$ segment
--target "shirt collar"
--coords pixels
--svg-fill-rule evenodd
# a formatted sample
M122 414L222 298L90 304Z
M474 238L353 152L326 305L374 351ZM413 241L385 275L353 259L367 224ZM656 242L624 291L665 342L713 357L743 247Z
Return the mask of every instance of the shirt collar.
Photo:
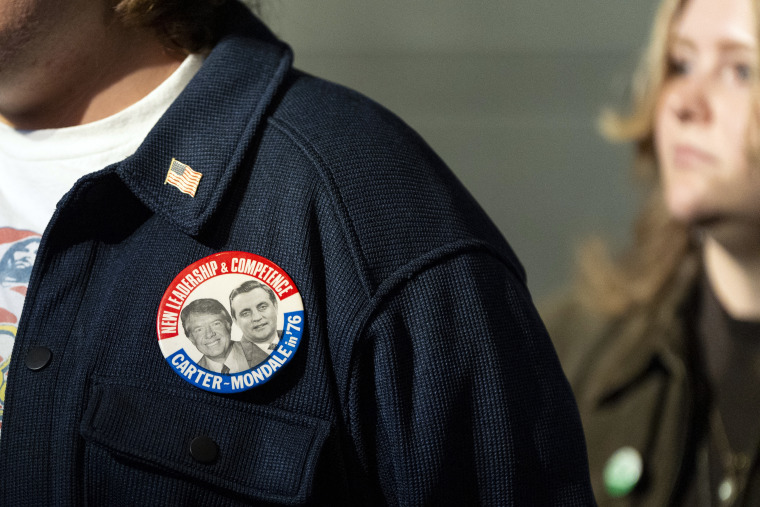
M264 116L292 64L292 54L288 46L276 39L268 29L243 6L235 2L229 5L225 35L211 51L202 67L154 128L135 153L117 165L116 172L136 196L152 211L163 215L183 232L196 236L220 205L264 120ZM164 184L172 159L176 159L202 174L195 197L183 193L173 186Z
M255 345L260 349L268 354L272 352L271 346L279 343L280 339L278 334L275 334L274 336L265 342L261 343L255 342L251 342Z

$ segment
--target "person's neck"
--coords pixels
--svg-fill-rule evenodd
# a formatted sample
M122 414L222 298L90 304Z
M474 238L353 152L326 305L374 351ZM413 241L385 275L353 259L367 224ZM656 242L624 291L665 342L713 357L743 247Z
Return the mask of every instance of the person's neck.
M228 359L232 352L233 347L233 343L231 341L230 344L226 352L214 357L209 357L211 360L221 365L224 365Z
M186 55L178 51L167 50L155 37L145 33L124 33L120 40L113 39L106 41L96 50L89 48L76 55L47 61L47 68L30 68L28 74L9 91L3 90L1 106L9 105L0 109L0 121L22 130L33 130L68 127L89 123L109 117L137 102L158 86L178 68ZM39 83L29 87L30 82Z
M705 235L703 247L705 270L710 284L718 300L728 314L735 319L744 320L760 320L760 235L755 232L746 234L741 241L720 241L709 235Z

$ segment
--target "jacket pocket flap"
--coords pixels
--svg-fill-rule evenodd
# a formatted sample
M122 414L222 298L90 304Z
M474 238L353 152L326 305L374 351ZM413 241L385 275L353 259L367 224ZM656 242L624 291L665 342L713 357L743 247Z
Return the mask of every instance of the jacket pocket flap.
M305 501L311 488L320 451L329 433L329 422L266 407L248 405L222 398L216 400L185 393L164 392L120 384L98 384L93 387L92 397L84 414L80 430L84 438L128 459L184 475L233 492L257 499L291 504ZM217 458L206 465L195 460L190 453L190 443L199 436L212 440L218 447L218 452L211 452Z

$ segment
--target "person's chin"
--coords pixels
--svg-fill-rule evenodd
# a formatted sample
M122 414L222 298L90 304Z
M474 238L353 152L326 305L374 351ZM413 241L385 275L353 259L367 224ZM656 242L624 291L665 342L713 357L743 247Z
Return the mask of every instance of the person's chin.
M268 341L269 335L266 336L254 335L255 336L245 337L249 342L254 343L258 343L260 344L265 342Z
M689 225L698 225L704 221L711 221L713 214L707 210L693 193L686 191L672 191L667 194L666 201L668 211L672 218L679 222Z
M264 328L266 329L257 330L255 334L252 334L253 339L251 340L253 341L261 343L268 341L272 337L273 333L272 333L270 328Z

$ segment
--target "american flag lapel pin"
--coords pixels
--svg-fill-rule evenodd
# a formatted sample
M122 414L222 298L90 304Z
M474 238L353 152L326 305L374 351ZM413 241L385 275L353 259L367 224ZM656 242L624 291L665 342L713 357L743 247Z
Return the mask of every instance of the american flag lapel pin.
M200 180L203 174L193 170L187 165L173 158L164 183L165 184L170 184L178 189L182 192L194 197Z

